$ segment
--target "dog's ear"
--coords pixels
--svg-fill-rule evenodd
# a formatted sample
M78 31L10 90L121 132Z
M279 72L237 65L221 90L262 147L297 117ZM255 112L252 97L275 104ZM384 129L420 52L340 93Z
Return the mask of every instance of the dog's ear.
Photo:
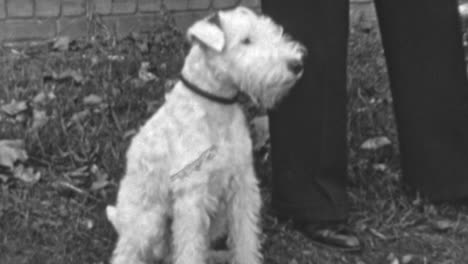
M225 35L222 29L220 18L218 13L215 14L203 20L197 22L192 26L188 29L187 34L188 40L192 43L197 42L204 46L214 50L220 52L224 49L225 43Z

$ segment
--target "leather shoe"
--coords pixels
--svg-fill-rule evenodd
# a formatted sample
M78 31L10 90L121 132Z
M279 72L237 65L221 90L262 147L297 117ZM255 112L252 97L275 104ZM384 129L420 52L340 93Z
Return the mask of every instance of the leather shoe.
M297 229L310 239L312 243L331 249L349 252L357 252L362 250L362 246L361 242L355 234L351 231L343 224L339 223L339 224L334 223L332 224L308 224L304 224L296 225Z

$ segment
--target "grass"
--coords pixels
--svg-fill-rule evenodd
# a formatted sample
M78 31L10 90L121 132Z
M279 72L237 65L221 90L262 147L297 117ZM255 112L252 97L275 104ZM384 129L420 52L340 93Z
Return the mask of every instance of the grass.
M12 48L6 47L0 48L0 107L15 101L28 101L29 108L14 115L0 114L0 139L24 139L29 159L25 164L41 174L40 181L28 183L4 172L6 176L0 177L0 264L107 263L116 238L115 232L105 218L104 209L107 204L114 202L117 184L123 173L126 147L136 130L164 101L164 94L171 86L179 71L187 46L181 33L173 28L170 17L165 16L148 32L140 32L118 42L98 24L96 33L85 40L71 41L64 50L54 50L49 43ZM265 210L264 219L264 246L265 264L342 263L468 263L468 208L448 205L435 205L406 193L400 182L399 155L385 64L377 30L373 28L365 31L355 25L350 38L349 77L349 104L350 184L349 193L353 205L350 222L367 246L361 254L347 254L316 247L286 224L280 223ZM373 151L360 149L361 142L376 136L386 136L392 141L392 145ZM270 174L268 155L258 151L256 161L259 176L266 180ZM146 82L138 77L142 61L150 62L150 71L158 77ZM259 114L258 110L246 104L250 119ZM268 209L269 193L266 185L264 190L265 204ZM38 113L46 114L47 119L40 119ZM34 125L39 119L45 122Z

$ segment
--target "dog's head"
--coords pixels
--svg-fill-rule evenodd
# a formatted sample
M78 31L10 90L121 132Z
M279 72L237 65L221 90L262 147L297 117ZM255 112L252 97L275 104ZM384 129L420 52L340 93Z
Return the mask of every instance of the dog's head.
M255 101L266 107L272 107L276 101L284 95L303 74L303 59L305 55L305 49L302 45L283 33L283 29L266 16L260 15L245 7L238 7L232 10L220 11L204 19L197 22L188 29L187 35L188 39L201 53L207 67L221 83L231 83L247 94Z

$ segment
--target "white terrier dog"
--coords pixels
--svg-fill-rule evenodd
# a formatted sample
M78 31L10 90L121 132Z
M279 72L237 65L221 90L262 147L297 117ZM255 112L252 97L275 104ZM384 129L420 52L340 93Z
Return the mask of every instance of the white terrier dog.
M265 16L259 15L244 7L239 7L232 10L221 11L198 22L188 29L187 36L192 45L184 64L180 80L168 96L166 102L152 118L145 124L134 138L127 153L126 174L121 182L116 206L108 206L107 211L108 218L118 232L119 237L112 259L112 264L140 264L166 261L177 264L203 264L209 262L210 242L226 234L232 264L261 264L259 215L261 207L261 199L253 165L252 144L243 110L236 102L238 92L242 91L264 107L272 107L302 75L302 61L305 51L303 46L284 35L281 27Z

